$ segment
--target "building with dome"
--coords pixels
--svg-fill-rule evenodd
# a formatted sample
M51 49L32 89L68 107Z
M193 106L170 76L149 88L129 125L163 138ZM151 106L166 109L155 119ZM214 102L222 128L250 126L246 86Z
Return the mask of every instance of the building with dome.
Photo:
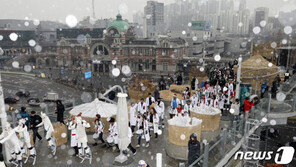
M60 38L58 44L58 64L60 67L71 68L80 68L86 70L92 70L94 75L111 75L111 70L116 67L120 68L125 65L128 65L131 69L133 73L148 75L160 75L173 74L179 71L183 65L181 63L183 59L188 53L188 44L183 38L173 38L165 36L158 37L158 39L138 38L134 30L134 27L125 20L122 17L119 13L114 20L104 29L88 29L68 38L64 37ZM116 60L116 65L111 64L112 60ZM96 34L92 32L96 30Z

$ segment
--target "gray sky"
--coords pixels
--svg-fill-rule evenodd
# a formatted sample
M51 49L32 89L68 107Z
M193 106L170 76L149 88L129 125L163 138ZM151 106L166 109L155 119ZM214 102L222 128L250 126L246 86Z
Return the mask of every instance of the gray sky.
M80 20L85 16L91 15L91 4L92 0L0 0L0 10L1 12L0 19L23 19L27 16L31 21L31 19L48 20L56 21L60 20L64 22L67 15L72 14L76 16ZM95 0L95 10L97 18L106 18L115 17L119 10L124 12L121 12L124 18L126 18L132 21L132 16L135 11L142 11L145 5L147 0ZM247 0L247 8L252 10L257 7L265 6L270 8L270 15L275 15L278 11L282 11L291 10L292 8L296 9L296 0ZM159 2L170 3L174 2L176 0L158 0Z

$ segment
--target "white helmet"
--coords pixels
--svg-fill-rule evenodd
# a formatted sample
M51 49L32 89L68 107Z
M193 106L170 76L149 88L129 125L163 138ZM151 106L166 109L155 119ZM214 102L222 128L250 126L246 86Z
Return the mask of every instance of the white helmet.
M41 112L41 118L43 119L47 117L47 115L45 113Z
M144 160L140 160L138 164L140 166L147 165L145 161Z

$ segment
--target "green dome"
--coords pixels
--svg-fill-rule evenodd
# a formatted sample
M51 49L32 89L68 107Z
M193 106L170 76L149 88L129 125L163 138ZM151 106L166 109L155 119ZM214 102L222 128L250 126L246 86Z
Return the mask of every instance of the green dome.
M122 17L119 13L116 17L116 20L110 23L109 24L107 28L107 29L112 27L116 28L119 32L119 33L124 32L126 32L130 26L128 23L122 20Z

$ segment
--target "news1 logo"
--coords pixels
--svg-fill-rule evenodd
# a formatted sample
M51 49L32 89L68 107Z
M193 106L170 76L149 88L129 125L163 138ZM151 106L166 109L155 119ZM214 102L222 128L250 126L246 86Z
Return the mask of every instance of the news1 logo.
M275 160L274 160L276 164L288 164L292 161L295 151L293 147L287 146L283 146L285 147L281 147L274 153L274 151L248 151L244 152L240 151L236 152L234 159L238 159L243 160L241 159L248 160L271 160L273 154L276 154L275 155Z

